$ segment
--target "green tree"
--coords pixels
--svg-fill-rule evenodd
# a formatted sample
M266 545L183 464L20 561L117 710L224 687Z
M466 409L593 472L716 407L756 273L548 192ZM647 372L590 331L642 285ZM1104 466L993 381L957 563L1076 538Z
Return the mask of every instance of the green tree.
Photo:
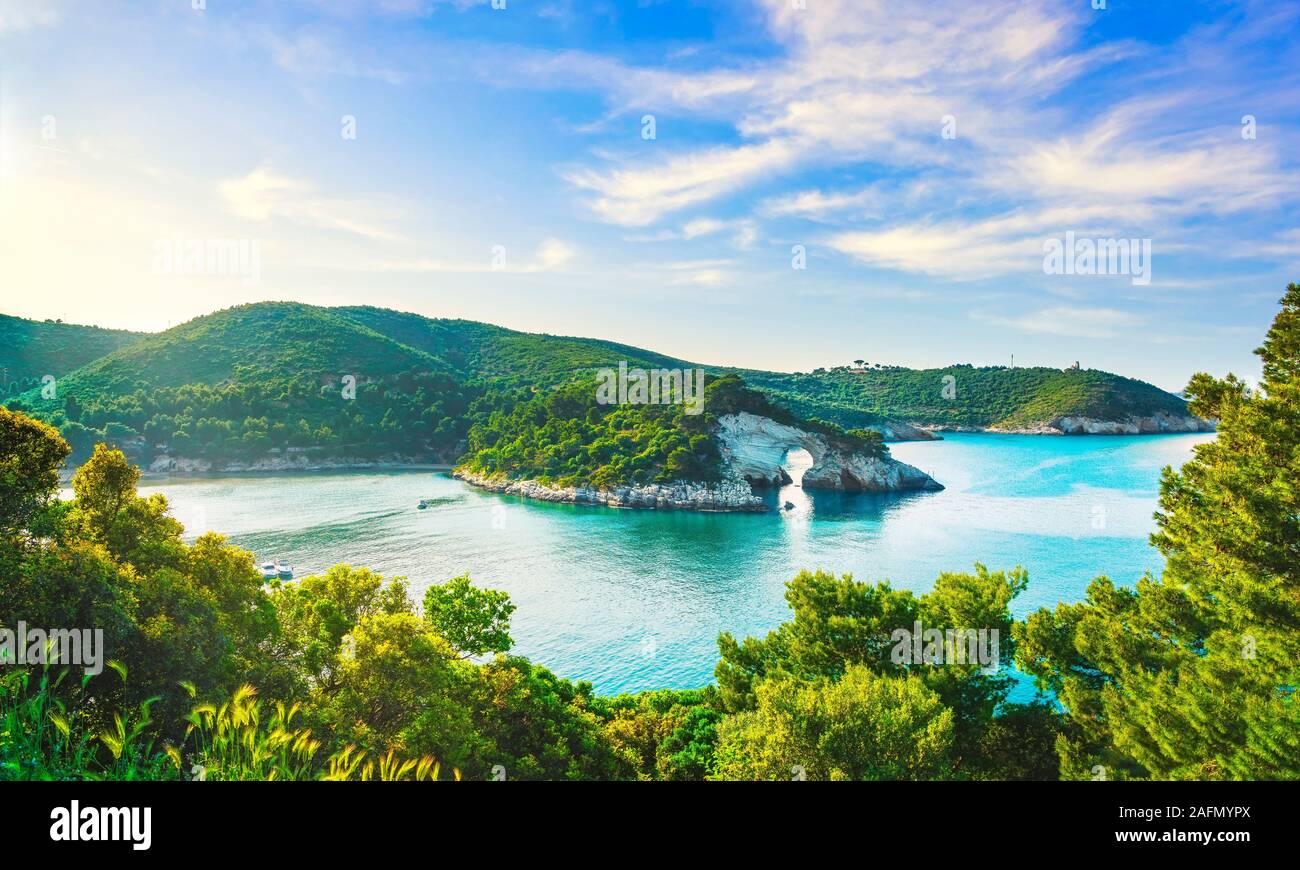
M396 578L386 584L383 577L367 569L338 563L321 575L309 576L277 590L273 597L281 630L297 666L311 685L327 694L337 690L341 648L345 638L365 616L380 613L410 613L412 609L404 578Z
M919 604L909 592L893 590L887 582L874 585L855 582L850 574L837 577L826 571L802 571L788 583L785 597L794 615L764 639L747 638L739 642L728 632L718 638L721 659L715 671L723 704L730 711L753 709L757 703L756 683L767 677L783 675L803 679L837 678L852 664L867 664L880 671L890 668L891 634L897 628L911 628L919 615Z
M660 776L665 779L697 781L705 778L715 767L715 751L718 725L724 718L719 711L707 706L692 706L687 708L673 729L660 744L658 755Z
M764 681L758 687L756 708L726 719L718 728L716 779L787 780L794 778L846 780L938 779L948 774L954 726L953 712L917 677L884 677L861 665L853 665L837 680L823 679L810 684L785 678Z
M606 719L605 732L613 747L636 767L639 779L688 780L702 781L712 766L717 724L723 716L713 705L717 693L711 687L700 690L659 690L623 695L601 701L597 711Z
M285 655L275 603L265 592L263 580L255 568L253 554L231 544L220 534L209 532L200 536L185 552L184 574L196 588L202 590L213 603L218 625L226 642L222 648L228 655L227 687L250 681L278 697L289 697L296 683Z
M449 754L443 757L459 756L470 728L462 699L467 674L461 672L454 650L424 622L409 612L386 613L381 611L365 614L351 631L339 658L335 689L323 704L323 713L334 733L342 740L372 751L436 748Z
M485 779L500 773L512 780L559 780L626 779L635 777L635 768L611 743L592 707L597 703L590 683L567 681L521 657L499 656L493 661L478 667L466 702L473 718L473 727L480 741L474 757L463 768L468 779Z
M1003 665L1009 664L1014 650L1010 603L1029 583L1026 571L992 572L977 563L974 573L942 573L931 591L918 598L908 591L892 589L887 583L869 584L857 582L849 575L803 571L787 584L786 596L794 616L762 639L748 638L738 641L728 633L719 636L720 661L716 669L721 704L728 712L743 713L757 709L760 690L766 681L783 680L798 686L838 681L851 667L862 667L886 677L915 677L937 696L954 719L951 766L953 775L975 777L1016 777L1028 770L1045 771L1052 767L1053 754L1030 742L1047 756L1025 759L1017 768L1001 770L997 741L988 738L1013 682ZM912 635L918 622L923 631L984 632L983 652L993 653L996 638L997 662L985 662L967 655L957 662L950 654L938 664L895 656L900 643L895 633L902 629ZM1056 732L1047 724L1049 739Z
M1247 391L1239 379L1196 375L1188 387L1193 412L1219 418L1218 438L1196 448L1195 456L1178 471L1164 470L1158 528L1152 539L1167 560L1161 579L1145 576L1132 589L1120 588L1103 576L1090 584L1085 602L1033 613L1019 629L1018 663L1058 696L1068 712L1067 726L1058 744L1064 777L1187 779L1295 778L1300 775L1300 667L1300 485L1300 285L1290 284L1262 348L1263 378L1257 391Z
M0 537L10 537L20 530L28 528L35 515L46 507L58 488L58 471L70 452L69 446L53 428L24 415L0 407Z
M90 460L79 468L72 478L72 487L76 496L75 507L70 519L87 539L103 545L116 561L130 564L143 574L160 567L183 569L185 555L181 537L183 526L169 515L167 500L159 493L141 499L135 490L140 476L139 470L128 462L121 451L97 443Z
M516 608L505 592L472 586L469 575L462 575L443 584L431 586L424 596L424 619L465 658L507 652L514 644L509 632L509 618Z

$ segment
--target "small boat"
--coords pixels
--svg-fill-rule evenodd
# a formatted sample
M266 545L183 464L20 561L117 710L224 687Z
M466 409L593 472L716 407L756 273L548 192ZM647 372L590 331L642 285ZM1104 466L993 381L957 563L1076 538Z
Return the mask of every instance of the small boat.
M274 566L279 579L288 580L293 578L293 568L282 560L276 562Z
M434 503L434 499L421 499L416 506L420 510L424 510L431 506Z
M278 566L273 562L267 562L259 565L258 569L263 581L277 578L279 575Z

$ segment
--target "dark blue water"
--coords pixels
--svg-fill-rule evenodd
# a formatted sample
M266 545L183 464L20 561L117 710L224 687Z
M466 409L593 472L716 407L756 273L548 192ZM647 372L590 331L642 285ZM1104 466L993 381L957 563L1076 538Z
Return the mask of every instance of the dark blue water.
M942 570L968 570L977 560L995 569L1024 565L1030 572L1029 590L1014 604L1015 614L1080 598L1088 582L1102 573L1125 585L1161 568L1161 556L1148 545L1161 468L1186 461L1194 446L1214 436L1068 437L960 434L935 442L891 445L894 455L931 473L948 488L944 492L893 496L808 496L795 486L773 495L773 505L791 500L796 509L760 515L675 513L542 504L476 491L444 475L414 471L303 474L154 481L143 492L163 491L190 534L215 528L263 560L285 558L302 575L344 561L409 578L417 601L426 585L466 572L479 584L505 589L518 606L512 622L517 651L570 678L590 680L604 693L702 685L712 680L718 632L761 635L787 618L783 584L801 568L821 568L924 593ZM438 499L427 511L414 508L421 497Z

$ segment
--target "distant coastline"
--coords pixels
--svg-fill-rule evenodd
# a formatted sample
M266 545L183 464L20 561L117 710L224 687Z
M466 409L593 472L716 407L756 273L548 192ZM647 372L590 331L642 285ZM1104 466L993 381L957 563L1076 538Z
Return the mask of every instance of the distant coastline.
M411 459L378 459L340 458L336 460L316 460L306 463L283 462L277 463L233 461L228 465L218 465L209 460L173 459L178 467L159 467L155 464L141 470L141 481L156 481L180 478L191 478L195 479L246 476L255 477L336 471L421 471L450 473L456 467L452 464ZM68 485L77 467L65 467L60 476L61 484Z
M960 432L1061 436L1080 436L1084 435L1121 436L1204 433L1217 431L1217 422L1189 415L1174 415L1159 413L1148 416L1129 416L1119 419L1105 419L1075 416L1064 416L1027 427L1009 427L939 424L915 424L917 428L931 433Z
M141 469L141 480L153 482L175 478L203 478L237 476L268 476L303 472L388 470L442 472L482 489L502 491L496 484L485 485L485 481L454 473L458 464L407 457L363 458L359 457L305 458L272 455L256 459L212 460L199 457L172 457L163 454ZM1216 431L1216 422L1189 416L1182 418L1187 428L1139 429L1124 421L1092 421L1115 431L1068 431L1046 424L1031 428L1012 429L965 425L933 424L910 424L933 437L923 439L897 439L902 443L923 440L941 441L944 433L1047 436L1052 437L1089 435L1096 436L1133 436L1212 433ZM66 467L60 474L61 485L68 485L78 466ZM743 510L747 508L722 508L722 510Z

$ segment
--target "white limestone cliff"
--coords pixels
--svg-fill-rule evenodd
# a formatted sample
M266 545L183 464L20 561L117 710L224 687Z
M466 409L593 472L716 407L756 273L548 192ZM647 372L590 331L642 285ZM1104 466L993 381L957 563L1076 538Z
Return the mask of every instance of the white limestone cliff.
M720 417L717 435L725 466L738 476L758 485L778 485L788 481L782 466L790 449L804 449L811 455L813 462L803 475L802 484L805 489L821 489L854 492L881 492L943 489L942 485L915 467L888 457L875 457L862 453L843 450L831 444L826 436L745 412Z

